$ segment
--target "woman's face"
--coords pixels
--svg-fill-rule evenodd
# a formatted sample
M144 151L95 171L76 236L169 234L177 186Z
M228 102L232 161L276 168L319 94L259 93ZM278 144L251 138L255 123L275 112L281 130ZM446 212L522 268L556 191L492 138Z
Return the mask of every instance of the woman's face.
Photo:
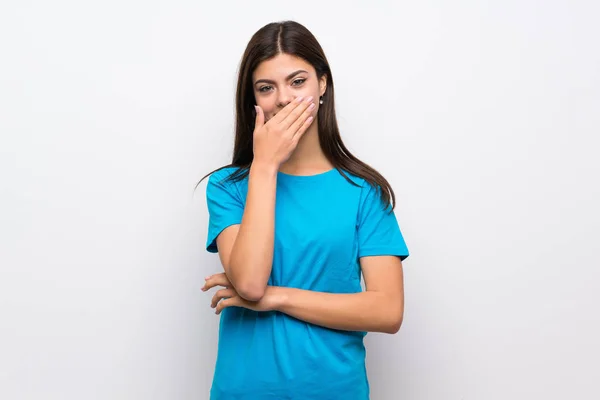
M319 107L319 97L325 93L326 85L326 79L324 75L321 80L317 79L316 72L312 65L298 57L286 54L280 54L259 64L252 75L253 88L256 102L264 111L266 122L298 96L305 97L312 96L315 107L311 115L316 119Z

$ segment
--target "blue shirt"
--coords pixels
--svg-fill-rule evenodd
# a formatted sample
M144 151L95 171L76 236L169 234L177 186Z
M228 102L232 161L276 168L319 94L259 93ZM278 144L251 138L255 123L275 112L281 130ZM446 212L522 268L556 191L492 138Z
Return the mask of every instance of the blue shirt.
M365 256L394 255L404 259L409 253L395 216L390 207L384 205L377 190L361 178L345 173L357 186L352 185L336 168L327 172L310 176L295 176L278 172L276 195L274 248L272 270L268 284L331 293L354 293L362 291L359 259ZM211 391L211 400L326 400L331 399L364 400L369 398L369 387L365 365L364 332L335 330L308 323L279 312L258 312L231 306L221 313L217 359ZM209 213L207 248L209 252L217 252L216 237L228 226L241 223L248 187L247 177L239 182L223 180L237 169L229 167L213 173L207 183L207 202Z

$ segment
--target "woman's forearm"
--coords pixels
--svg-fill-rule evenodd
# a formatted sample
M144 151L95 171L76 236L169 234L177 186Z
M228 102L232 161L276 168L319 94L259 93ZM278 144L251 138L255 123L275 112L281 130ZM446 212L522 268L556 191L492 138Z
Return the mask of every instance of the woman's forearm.
M259 164L251 164L248 181L248 192L243 217L229 259L229 263L225 266L225 270L232 284L240 295L248 300L257 301L264 295L272 266L274 238L274 221L277 175L278 170L275 165Z
M348 294L341 294L320 292L291 288L270 286L268 289L277 300L276 310L310 323L333 329L356 331L364 331L390 333L396 333L402 324L404 305L403 295L395 295L374 291L370 291Z

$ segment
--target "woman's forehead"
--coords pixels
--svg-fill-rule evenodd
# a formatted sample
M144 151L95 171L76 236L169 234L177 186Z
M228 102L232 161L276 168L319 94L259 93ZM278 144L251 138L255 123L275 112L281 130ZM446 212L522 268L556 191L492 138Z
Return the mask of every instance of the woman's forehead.
M259 64L255 70L253 76L254 80L265 78L285 79L289 74L299 70L303 70L309 73L314 73L314 69L311 64L302 59L302 58L286 54L280 54L272 58L264 61Z

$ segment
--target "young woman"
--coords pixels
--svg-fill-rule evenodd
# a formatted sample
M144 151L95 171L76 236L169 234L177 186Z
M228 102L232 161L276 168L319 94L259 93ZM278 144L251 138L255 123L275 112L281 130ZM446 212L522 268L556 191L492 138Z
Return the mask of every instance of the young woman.
M292 21L267 24L253 35L241 60L236 98L236 132L232 163L211 173L206 191L209 216L207 251L218 252L225 272L207 277L203 290L217 287L210 305L221 315L217 360L211 392L212 400L322 400L329 399L362 400L369 398L369 386L365 366L364 335L370 331L394 334L401 327L404 305L402 262L409 254L394 213L395 194L386 180L376 171L350 153L341 140L335 114L333 78L328 62L318 41L304 26ZM361 286L361 273L365 283L365 291Z

